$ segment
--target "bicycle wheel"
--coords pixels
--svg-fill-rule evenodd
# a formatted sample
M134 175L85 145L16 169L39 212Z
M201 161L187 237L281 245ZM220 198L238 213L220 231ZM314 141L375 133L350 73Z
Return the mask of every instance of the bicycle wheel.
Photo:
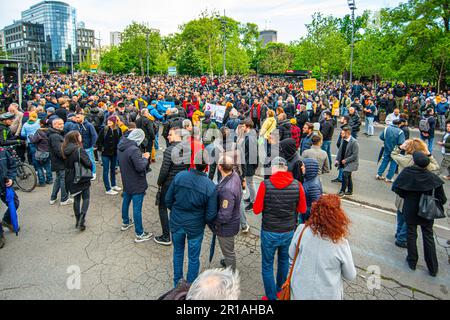
M18 165L17 170L17 176L15 181L17 185L22 191L27 192L31 192L36 188L37 184L37 176L34 167L24 163L22 163Z

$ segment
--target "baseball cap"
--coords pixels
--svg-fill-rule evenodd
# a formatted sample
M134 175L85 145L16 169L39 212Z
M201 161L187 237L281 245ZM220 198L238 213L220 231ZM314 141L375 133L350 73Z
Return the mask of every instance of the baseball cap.
M282 166L287 167L287 162L284 158L280 157L277 157L273 159L271 163L272 166Z

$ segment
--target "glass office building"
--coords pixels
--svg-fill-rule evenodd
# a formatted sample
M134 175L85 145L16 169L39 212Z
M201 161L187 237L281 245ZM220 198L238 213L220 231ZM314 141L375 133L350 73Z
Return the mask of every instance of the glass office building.
M53 67L66 65L70 63L70 54L67 56L67 51L71 49L74 55L76 53L77 41L77 35L76 24L77 16L76 9L63 2L57 1L43 1L22 12L22 20L45 25L44 26L46 41L51 42L51 59L50 63Z

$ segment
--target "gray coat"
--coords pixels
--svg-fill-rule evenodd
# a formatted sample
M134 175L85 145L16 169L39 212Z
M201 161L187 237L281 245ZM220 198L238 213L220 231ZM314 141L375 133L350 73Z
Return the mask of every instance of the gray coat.
M343 147L344 144L342 142L339 149L336 160L340 163L342 160L346 160L346 163L344 167L344 172L353 172L358 171L359 165L359 145L357 141L357 140L352 137L351 137L346 150L345 155L342 155Z

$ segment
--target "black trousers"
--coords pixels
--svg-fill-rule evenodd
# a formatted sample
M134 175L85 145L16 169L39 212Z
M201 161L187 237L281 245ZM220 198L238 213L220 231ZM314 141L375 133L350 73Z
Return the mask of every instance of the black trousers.
M164 184L161 189L161 198L159 208L159 215L162 229L162 233L163 237L168 238L170 238L170 226L169 222L168 209L166 206L165 199L167 192L169 188L169 184Z
M433 227L434 221L430 221L430 222L421 226L423 241L425 260L428 269L430 273L437 273L438 269L438 263L435 244L433 233ZM411 264L415 266L418 261L417 238L417 229L418 225L412 224L407 224L407 246L408 252L407 261Z
M352 176L352 172L346 172L344 171L343 173L343 177L341 191L345 193L348 187L348 192L352 193L353 191L353 185Z
M74 198L74 202L73 207L75 216L84 222L89 208L90 202L90 188L87 188L80 193L75 196ZM82 201L83 199L82 204L81 203L81 199Z

